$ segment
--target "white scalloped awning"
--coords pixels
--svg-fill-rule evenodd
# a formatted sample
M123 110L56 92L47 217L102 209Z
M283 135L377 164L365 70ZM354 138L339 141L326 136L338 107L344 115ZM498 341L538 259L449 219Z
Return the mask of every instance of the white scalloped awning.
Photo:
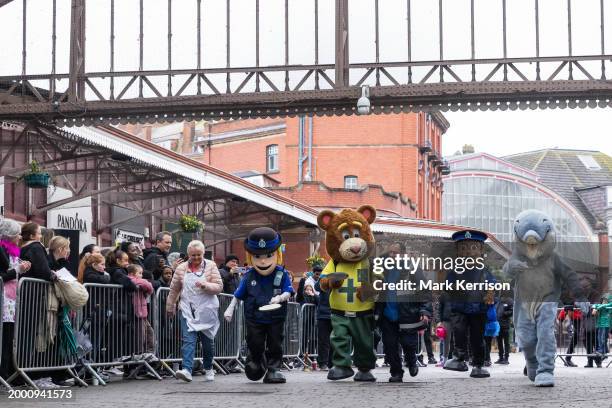
M115 152L123 154L149 165L162 169L174 174L178 177L186 178L194 182L209 186L259 204L265 207L285 214L312 225L317 225L317 217L318 211L313 208L275 193L271 191L253 184L238 177L201 163L114 128L90 127L72 127L63 131ZM439 223L434 221L402 218L379 217L372 227L374 232L445 239L450 238L453 233L466 227ZM487 242L496 252L505 257L509 255L508 249L493 237L489 235Z

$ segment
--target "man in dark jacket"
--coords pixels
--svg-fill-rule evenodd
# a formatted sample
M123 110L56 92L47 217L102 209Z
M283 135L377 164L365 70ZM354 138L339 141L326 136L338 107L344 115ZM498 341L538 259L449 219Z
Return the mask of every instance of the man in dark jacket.
M497 338L497 342L499 353L499 359L494 363L505 365L509 364L510 343L510 328L513 312L513 299L510 297L503 297L497 306L497 311L496 309L500 330Z
M395 268L384 270L384 283L395 284L407 282L412 282L416 289L403 291L386 289L381 292L376 307L376 318L381 330L386 359L390 366L390 375L389 382L403 382L402 360L400 354L400 345L403 352L410 375L414 378L418 373L418 368L416 355L419 339L417 331L428 328L428 323L432 315L431 294L423 291L418 290L420 282L426 279L421 271L399 270ZM395 243L390 247L389 254L392 258L399 254L406 253L402 243Z
M152 275L158 268L160 256L164 259L164 263L175 268L175 265L170 265L168 261L168 256L172 243L172 237L170 233L166 231L162 231L155 236L155 245L148 251L144 261L144 270L150 272ZM159 279L159 276L153 276L154 279Z
M239 262L239 258L234 254L230 254L226 256L224 264L219 270L223 283L223 293L233 295L240 283L241 276L240 275L240 271L238 267Z

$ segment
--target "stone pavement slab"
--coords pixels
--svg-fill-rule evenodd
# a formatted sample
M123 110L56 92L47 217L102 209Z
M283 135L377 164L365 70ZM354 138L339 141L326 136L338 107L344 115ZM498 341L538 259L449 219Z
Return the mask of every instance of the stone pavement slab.
M582 368L585 362L580 356L573 359L580 366L576 368L563 367L558 359L556 371L556 386L552 388L536 388L522 373L524 362L521 355L512 353L509 366L495 366L491 368L491 377L487 379L470 379L469 372L463 373L451 372L431 365L421 369L417 377L412 378L406 373L402 384L391 384L387 382L389 376L388 369L383 367L375 370L378 381L372 384L355 383L351 379L333 383L327 380L325 372L307 372L295 370L284 372L289 382L283 385L269 385L249 382L243 374L224 376L218 375L213 383L206 383L203 376L196 376L191 384L171 379L161 381L147 380L115 381L105 387L71 388L75 397L70 400L55 401L45 400L9 400L6 395L0 395L0 407L58 406L73 407L198 407L247 408L318 407L332 408L339 407L424 407L447 408L467 407L476 408L508 407L569 408L585 407L592 408L612 408L612 368Z

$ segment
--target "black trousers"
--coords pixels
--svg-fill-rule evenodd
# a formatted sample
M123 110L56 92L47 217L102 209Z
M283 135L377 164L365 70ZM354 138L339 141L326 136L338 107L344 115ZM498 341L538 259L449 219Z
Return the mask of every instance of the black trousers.
M2 345L1 349L2 355L0 369L0 377L6 380L12 375L15 371L13 360L13 347L14 327L15 327L13 322L5 322L0 324L3 324L2 337L1 341Z
M493 337L487 336L484 337L485 343L485 355L484 360L489 362L491 361L491 357L490 355Z
M318 333L317 335L318 339L318 349L317 362L319 366L324 365L331 367L332 365L332 357L330 341L330 337L332 330L331 319L317 319Z
M429 322L424 332L424 341L427 353L428 358L434 358L432 341L431 336L431 323Z
M584 336L583 340L587 355L588 354L592 354L595 349L596 337L596 332L592 325L587 322L586 327L582 331L582 320L573 320L573 325L574 329L573 334L567 349L567 354L573 354L576 346L578 345L581 334ZM587 317L587 319L591 319L591 317Z
M508 327L500 327L500 331L497 338L497 342L499 353L499 359L508 359L510 351L510 332Z
M581 321L579 320L574 320L572 321L573 325L573 334L566 352L568 353L566 354L573 354L574 350L578 343L581 331ZM586 345L586 337L585 339L585 347Z
M453 328L454 342L454 349L453 356L457 359L462 360L466 360L468 353L468 336L472 355L473 366L482 367L484 363L485 350L484 333L484 329L486 321L486 314L466 314L453 312L451 315L451 320Z
M596 347L596 332L594 328L590 329L592 330L585 330L584 337L585 335L585 339L584 341L587 354L591 354L595 351Z
M382 333L382 339L385 352L386 360L390 366L390 372L391 376L402 376L404 372L402 368L402 360L400 350L404 350L404 356L407 366L415 366L417 361L416 356L418 341L418 333L399 329L399 323L388 320L385 316L381 316L379 323Z
M247 363L252 361L258 364L262 364L269 369L281 369L283 351L282 347L284 338L284 321L267 324L262 324L246 321L246 337L248 352L247 359Z

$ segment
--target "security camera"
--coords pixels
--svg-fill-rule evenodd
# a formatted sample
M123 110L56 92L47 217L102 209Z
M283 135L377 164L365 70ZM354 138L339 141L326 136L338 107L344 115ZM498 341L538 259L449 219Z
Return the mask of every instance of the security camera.
M357 104L357 110L358 114L363 115L369 114L370 112L370 106L371 106L369 98L369 86L365 85L362 86L362 90L361 97L358 99Z

